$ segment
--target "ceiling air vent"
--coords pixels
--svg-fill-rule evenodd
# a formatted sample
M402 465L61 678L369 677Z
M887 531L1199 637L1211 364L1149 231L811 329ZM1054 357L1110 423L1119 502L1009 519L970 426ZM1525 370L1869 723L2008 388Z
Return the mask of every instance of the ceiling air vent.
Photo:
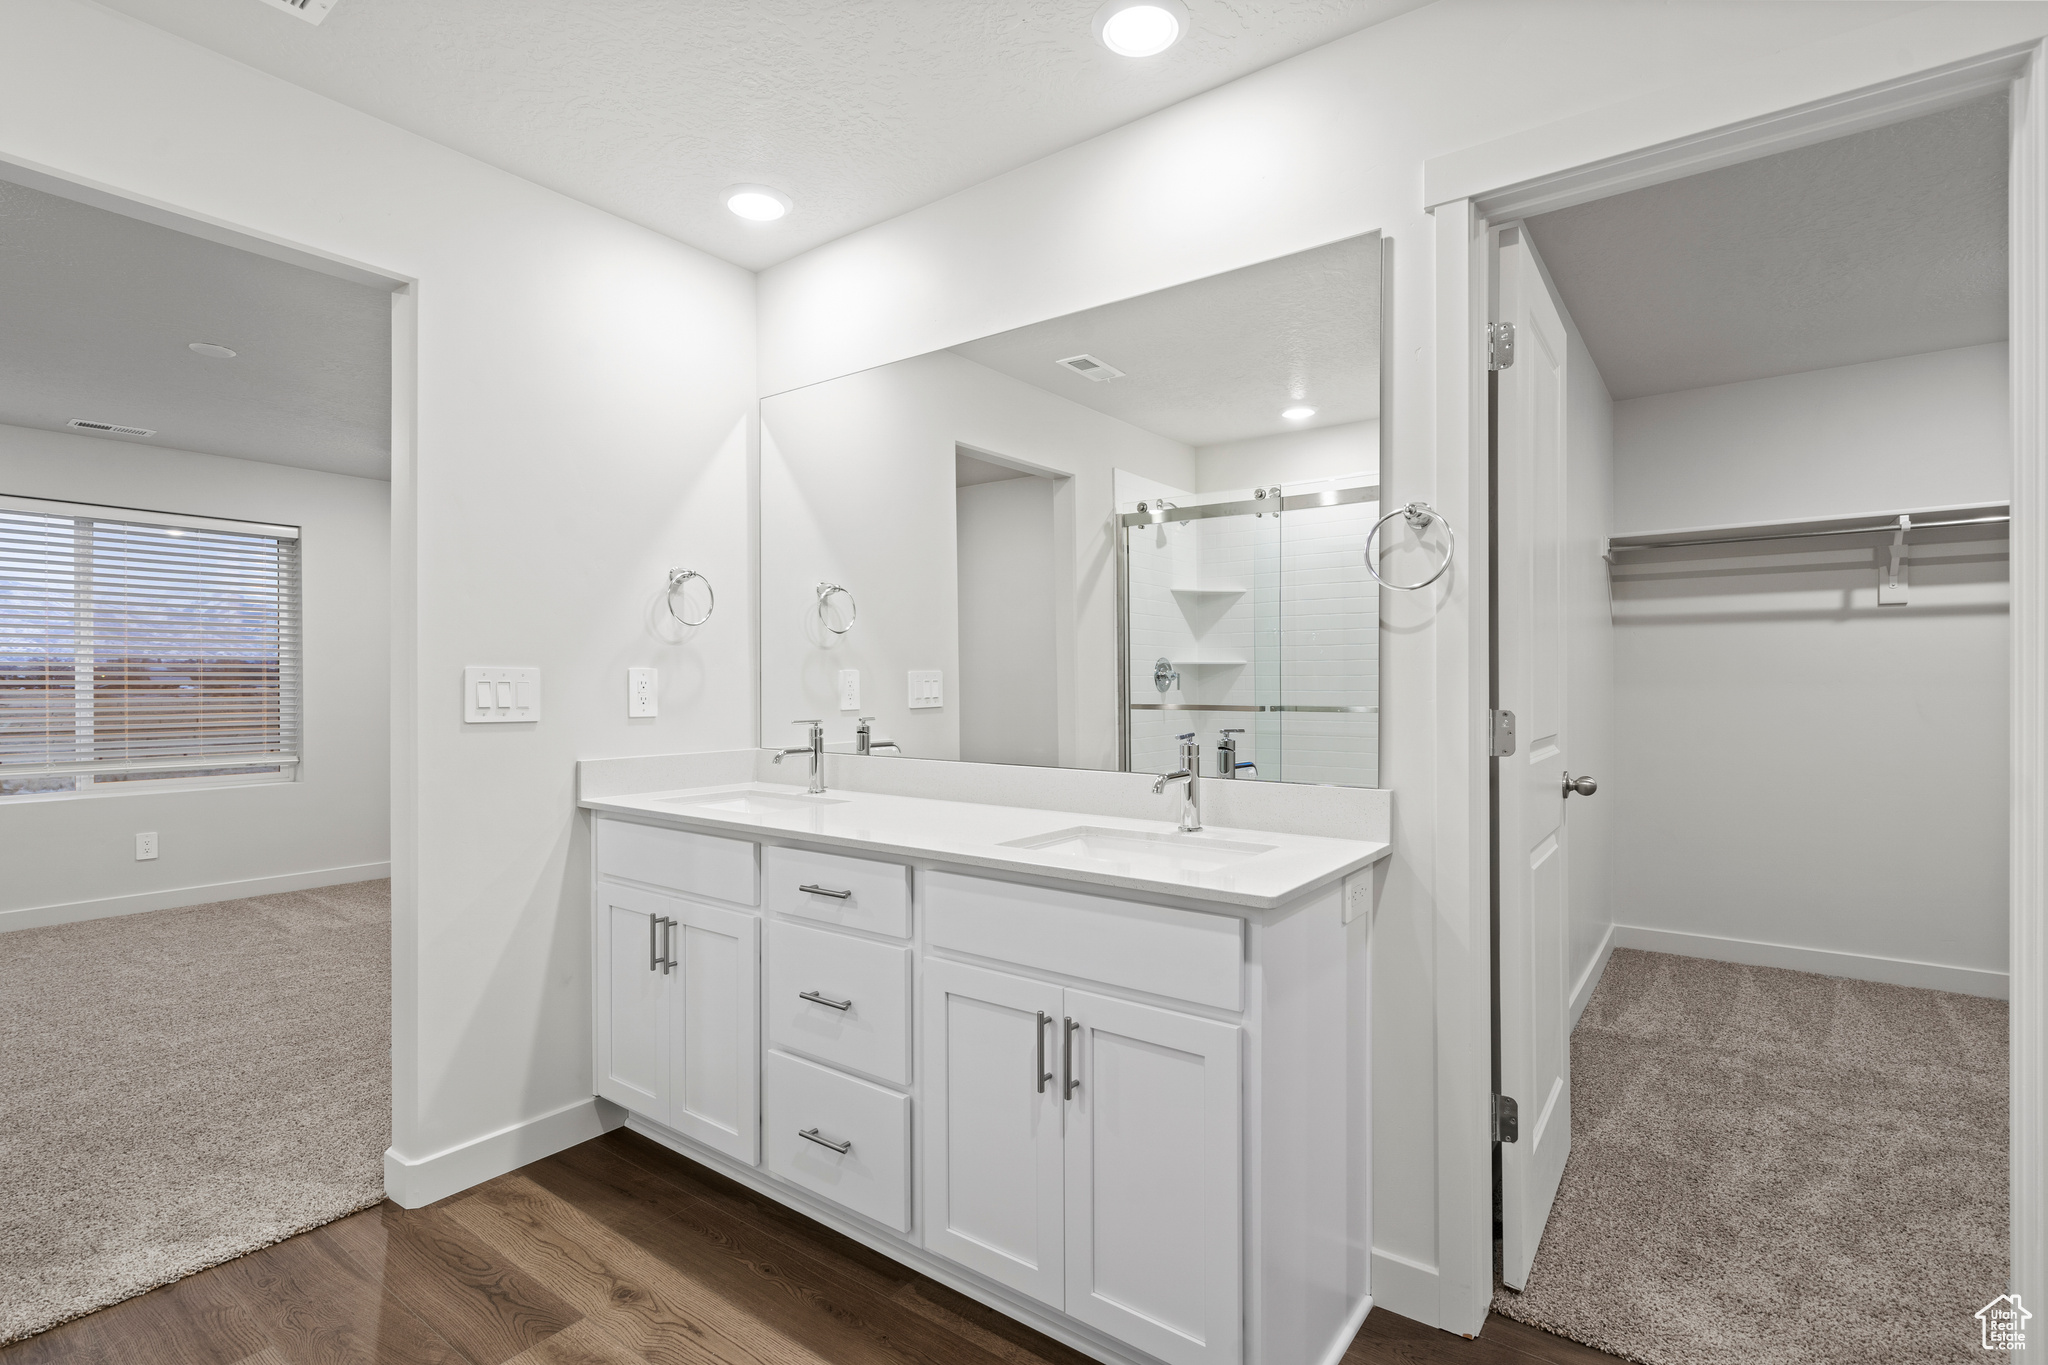
M268 5L294 14L312 24L319 25L333 7L337 0L262 0Z
M1060 359L1055 363L1096 382L1105 382L1124 376L1124 372L1091 355L1082 354Z
M66 423L68 427L84 431L140 437L152 437L157 433L153 430L133 426L121 425L84 419L72 419Z

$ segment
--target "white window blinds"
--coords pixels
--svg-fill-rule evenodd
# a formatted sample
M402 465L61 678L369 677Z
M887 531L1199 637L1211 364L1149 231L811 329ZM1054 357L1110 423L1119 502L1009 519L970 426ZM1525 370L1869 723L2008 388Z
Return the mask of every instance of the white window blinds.
M286 769L298 759L301 693L298 529L287 527L0 496L0 793L53 790L35 777L78 773L87 781Z

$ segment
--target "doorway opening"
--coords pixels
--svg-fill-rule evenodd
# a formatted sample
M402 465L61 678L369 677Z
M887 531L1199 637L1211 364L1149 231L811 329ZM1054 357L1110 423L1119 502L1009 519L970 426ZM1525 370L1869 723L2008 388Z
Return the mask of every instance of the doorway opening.
M1807 1348L1784 1331L1789 1301L1825 1319L1847 1358L1946 1358L1977 1346L1976 1310L2007 1290L2008 592L2005 539L2012 492L2006 255L2009 110L2002 90L1885 125L1492 226L1498 352L1493 372L1494 707L1516 713L1515 751L1494 758L1495 1086L1516 1120L1495 1146L1499 1311L1621 1355L1763 1361Z

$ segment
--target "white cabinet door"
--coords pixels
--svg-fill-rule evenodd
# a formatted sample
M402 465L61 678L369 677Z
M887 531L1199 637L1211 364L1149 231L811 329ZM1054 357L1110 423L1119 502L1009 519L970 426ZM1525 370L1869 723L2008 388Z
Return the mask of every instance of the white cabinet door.
M1068 989L1064 991L1068 1097L1065 1145L1065 1312L1174 1365L1236 1365L1242 1356L1241 1063L1239 1027Z
M670 1087L666 1123L675 1130L751 1165L759 1161L759 1020L758 1003L759 923L755 915L678 899L667 900L667 913L676 921L671 956L675 959L668 1045Z
M666 963L666 944L674 936L666 921L673 902L655 893L599 882L597 924L596 1093L657 1121L667 1122L670 1090L670 978Z
M1057 986L943 960L928 960L925 972L923 1029L925 1097L923 1155L925 1245L931 1249L1057 1309L1063 1298L1062 1116L1057 1057L1062 992Z

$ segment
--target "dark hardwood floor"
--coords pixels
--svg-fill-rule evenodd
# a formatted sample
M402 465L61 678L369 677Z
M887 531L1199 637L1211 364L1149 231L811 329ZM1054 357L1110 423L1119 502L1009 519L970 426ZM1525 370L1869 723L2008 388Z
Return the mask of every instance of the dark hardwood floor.
M725 1365L1087 1365L1086 1357L636 1135L621 1130L424 1209L408 1211L384 1204L0 1350L0 1365ZM1345 1365L1594 1365L1614 1358L1495 1316L1480 1340L1468 1341L1376 1310L1345 1358Z

